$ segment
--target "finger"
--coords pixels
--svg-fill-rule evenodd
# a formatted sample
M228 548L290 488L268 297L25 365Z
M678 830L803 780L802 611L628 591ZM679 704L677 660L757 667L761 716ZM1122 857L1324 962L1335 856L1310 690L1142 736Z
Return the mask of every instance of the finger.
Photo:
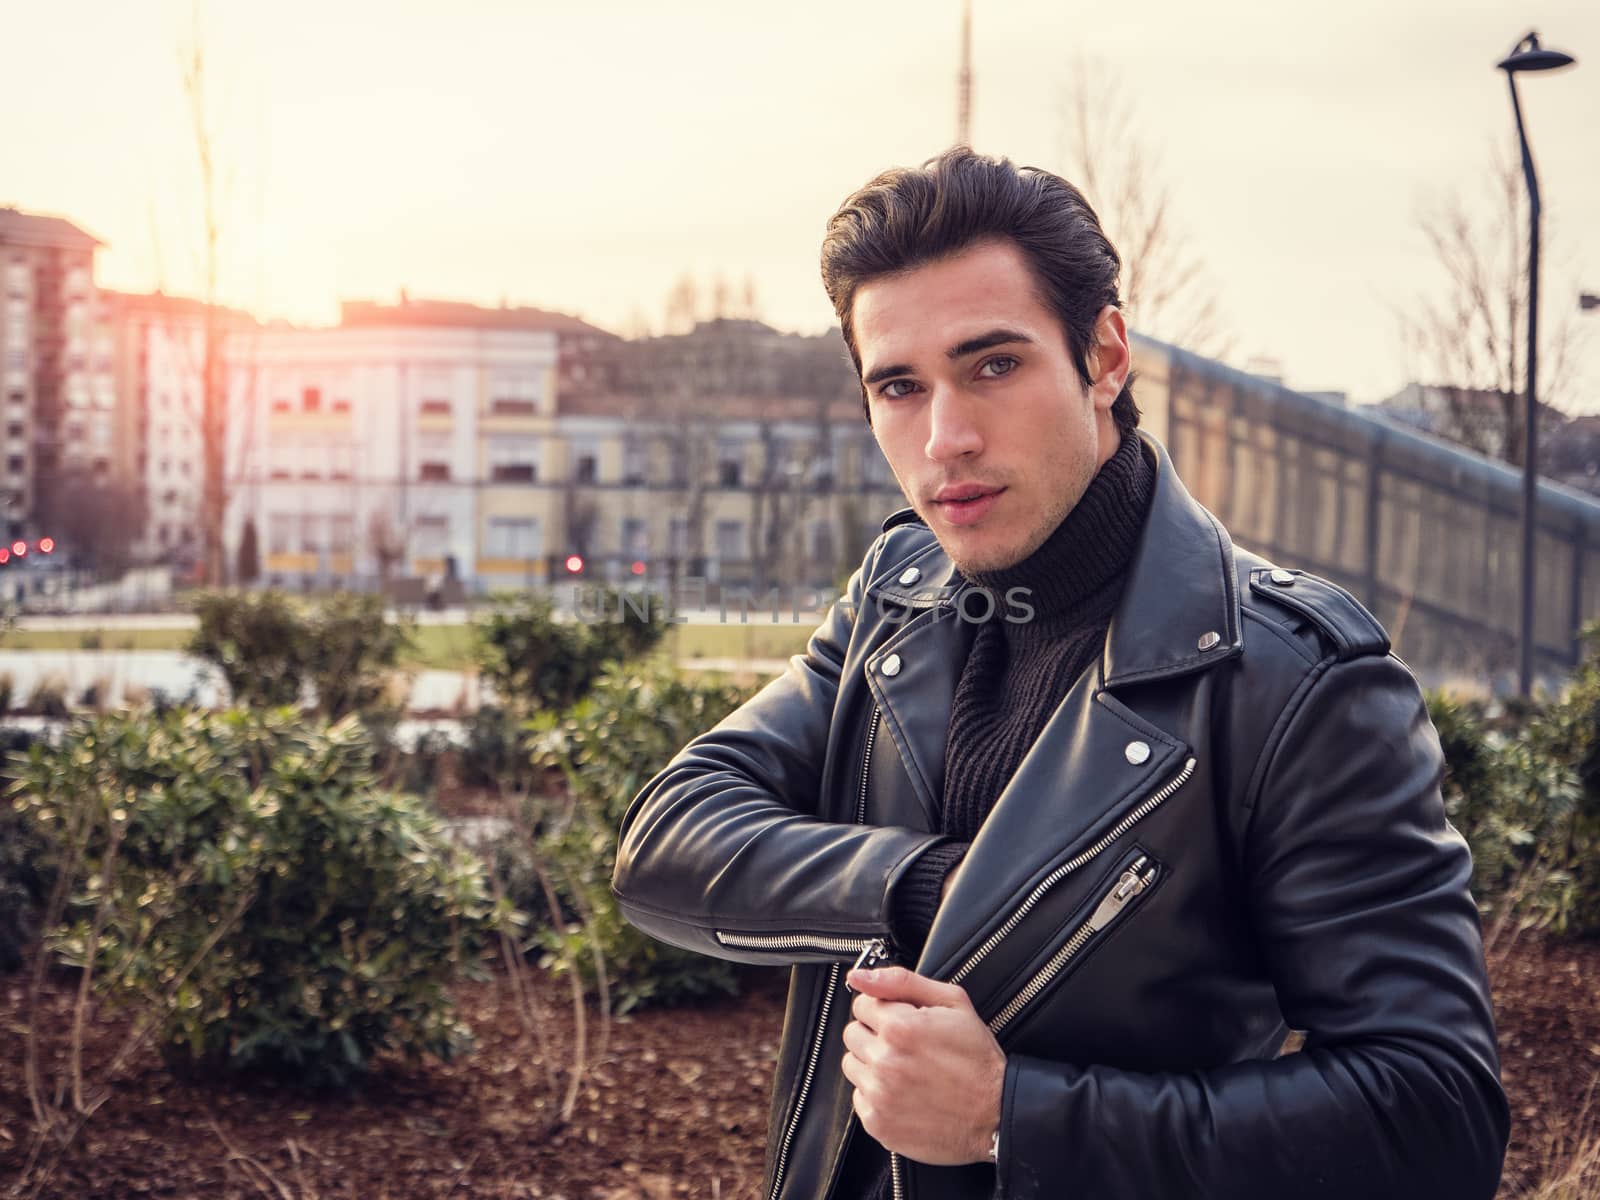
M846 1024L842 1037L849 1054L864 1063L874 1061L879 1052L876 1036L859 1022L853 1021Z
M899 1001L889 1001L859 993L852 1001L852 1017L875 1032L879 1032L883 1023L890 1015L894 1008L907 1008L914 1007Z
M841 1071L845 1077L858 1092L862 1081L866 1075L866 1065L852 1053L848 1052L841 1058Z
M920 1007L958 1008L969 1006L968 996L960 986L941 982L914 973L902 967L889 967L870 970L851 970L847 981L857 992L876 999L907 1003Z

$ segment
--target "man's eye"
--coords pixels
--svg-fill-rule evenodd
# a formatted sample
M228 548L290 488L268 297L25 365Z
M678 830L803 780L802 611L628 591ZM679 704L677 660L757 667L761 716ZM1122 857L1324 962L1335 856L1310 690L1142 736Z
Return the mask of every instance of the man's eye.
M991 377L1006 375L1013 371L1019 363L1015 357L1009 356L998 356L985 361L980 368L980 372L986 373Z
M908 379L895 379L884 384L879 393L883 398L901 398L910 394L916 388L914 382ZM905 390L898 390L903 386Z

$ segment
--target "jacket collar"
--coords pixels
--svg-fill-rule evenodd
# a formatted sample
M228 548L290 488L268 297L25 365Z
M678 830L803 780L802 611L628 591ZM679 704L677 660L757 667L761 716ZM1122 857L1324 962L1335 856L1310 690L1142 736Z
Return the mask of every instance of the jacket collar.
M1154 492L1148 517L1132 561L1122 596L1110 624L1100 666L1100 685L1109 688L1157 680L1207 668L1242 652L1241 609L1232 542L1223 526L1184 488L1162 443L1142 430L1138 434L1156 461ZM913 609L960 606L963 593L974 588L958 572L935 540L908 556L888 564L868 593ZM917 521L914 511L908 508L891 515L884 523L885 529Z

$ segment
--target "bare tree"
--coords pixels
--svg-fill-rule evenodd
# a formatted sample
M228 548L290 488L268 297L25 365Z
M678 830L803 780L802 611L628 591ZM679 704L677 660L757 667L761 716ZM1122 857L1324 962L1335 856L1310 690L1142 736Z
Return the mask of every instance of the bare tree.
M1200 259L1186 245L1173 214L1172 187L1162 179L1159 156L1138 130L1134 107L1103 62L1081 57L1070 71L1062 93L1060 153L1064 175L1085 193L1122 258L1121 296L1131 324L1151 336L1212 357L1224 356L1232 347L1220 324L1217 296Z
M1479 184L1422 209L1416 221L1446 286L1438 300L1418 299L1398 317L1412 377L1440 381L1430 389L1440 404L1435 431L1482 453L1519 465L1524 461L1524 414L1526 387L1527 231L1526 196L1518 160L1497 150ZM1546 305L1540 348L1540 403L1560 410L1570 388L1579 333L1572 309ZM1551 221L1546 211L1543 260L1553 263Z
M203 579L208 586L218 586L226 581L226 565L223 546L223 525L227 506L226 467L226 413L225 370L221 349L223 330L217 314L217 284L220 229L213 133L208 115L205 86L206 54L196 8L191 42L181 50L184 85L189 104L195 139L203 205L203 264L205 284L200 383L202 468L203 476L200 521Z

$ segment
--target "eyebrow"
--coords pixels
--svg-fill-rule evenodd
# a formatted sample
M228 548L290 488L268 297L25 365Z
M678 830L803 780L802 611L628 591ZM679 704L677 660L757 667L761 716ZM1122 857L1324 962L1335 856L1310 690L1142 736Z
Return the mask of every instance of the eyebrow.
M1032 338L1018 331L1002 328L998 328L965 340L949 348L946 352L947 358L954 360L998 346L1018 343L1033 344ZM874 369L863 377L863 384L868 387L895 377L914 373L911 366L904 364L894 364Z

